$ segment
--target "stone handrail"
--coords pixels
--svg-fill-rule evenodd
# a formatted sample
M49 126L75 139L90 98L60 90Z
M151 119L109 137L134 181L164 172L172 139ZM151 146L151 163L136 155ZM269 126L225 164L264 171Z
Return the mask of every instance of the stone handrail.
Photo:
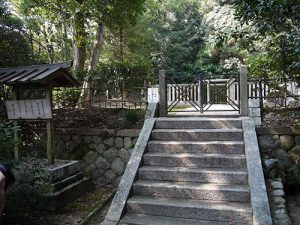
M253 225L273 225L272 221L268 198L267 193L262 166L258 144L254 125L254 121L250 118L242 117L242 123L244 135L245 151L247 161L248 177L249 184L251 195L251 203L253 214Z
M111 204L105 219L100 225L116 225L119 221L122 215L126 202L128 198L139 167L144 153L151 135L151 132L154 126L155 122L154 118L157 110L157 103L149 105L148 112L142 129L136 144L121 180L117 191Z

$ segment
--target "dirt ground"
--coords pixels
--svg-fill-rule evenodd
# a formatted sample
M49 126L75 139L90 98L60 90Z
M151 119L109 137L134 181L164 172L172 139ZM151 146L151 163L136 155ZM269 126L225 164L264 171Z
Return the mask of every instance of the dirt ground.
M145 110L139 109L135 110L121 109L110 109L90 108L86 109L70 108L65 109L57 109L53 110L53 119L55 128L84 128L107 129L141 129L143 125L145 114ZM45 128L45 122L29 121L23 121L18 124L23 128Z
M279 109L274 109L264 110L263 117L262 127L273 127L271 128L278 127L291 127L300 128L300 108L298 107L299 108Z
M4 215L0 222L1 225L77 225L81 224L84 219L94 210L102 205L114 193L114 189L110 187L102 187L96 185L93 190L80 197L74 201L68 204L61 209L56 212L37 211L32 213L32 215L25 216L20 220L14 220L14 218L10 218L9 215ZM100 222L105 218L101 217L101 211L98 216L98 221ZM105 205L104 207L103 212L105 209Z
M291 189L286 191L286 202L290 217L291 217L292 223L294 225L299 225L300 223L300 189L299 187L295 187Z
M84 127L101 129L105 128L112 129L118 128L122 128L122 126L130 126L130 128L141 128L143 124L145 112L144 110L138 110L116 109L102 109L98 108L82 109L70 108L72 109L59 109L53 111L54 121L56 127L63 128L69 128L67 127L76 128L80 128ZM127 124L124 122L130 113L134 113L135 111L138 117L136 123L131 124Z

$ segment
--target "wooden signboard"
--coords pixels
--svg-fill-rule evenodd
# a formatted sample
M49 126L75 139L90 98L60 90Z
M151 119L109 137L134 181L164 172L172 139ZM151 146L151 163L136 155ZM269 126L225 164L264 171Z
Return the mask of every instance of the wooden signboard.
M36 120L43 120L52 119L52 113L50 101L46 99L35 99L33 100L18 100L6 101L6 104L8 119L17 120L21 119Z

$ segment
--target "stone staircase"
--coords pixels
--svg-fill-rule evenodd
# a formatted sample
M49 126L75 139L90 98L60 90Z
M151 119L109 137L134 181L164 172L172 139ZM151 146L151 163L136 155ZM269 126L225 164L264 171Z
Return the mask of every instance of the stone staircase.
M125 212L119 223L125 225L217 225L252 224L253 219L250 198L250 191L248 183L248 177L241 118L199 118L157 118L151 134L151 139L148 143L148 150L143 156L142 164L138 170L137 178L132 187L132 194L127 201L124 212Z

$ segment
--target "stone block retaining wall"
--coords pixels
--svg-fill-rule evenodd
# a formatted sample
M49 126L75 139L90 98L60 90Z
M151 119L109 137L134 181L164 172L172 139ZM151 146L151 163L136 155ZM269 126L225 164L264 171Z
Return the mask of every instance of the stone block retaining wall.
M262 154L263 159L267 164L271 166L277 164L277 168L281 170L285 170L293 168L297 170L296 162L300 160L300 129L284 128L275 129L267 128L257 128L257 132L259 147ZM272 178L276 177L275 171L270 170L269 174ZM282 181L285 182L285 180Z
M109 130L87 129L57 129L55 132L55 158L59 159L78 160L80 161L81 168L85 175L92 177L95 182L104 185L111 184L117 186L123 174L138 137L140 130Z
M272 179L269 179L267 184L269 191L269 195L271 206L272 217L273 219L274 225L292 225L291 219L290 218L288 214L287 208L285 204L285 202L286 202L284 198L285 194L284 189L282 182L280 178L276 178Z
M290 225L292 224L285 205L285 197L284 188L282 183L288 184L292 181L288 179L296 179L300 177L300 172L297 165L300 158L300 129L288 128L256 128L259 146L261 152L264 170L268 181L267 183L273 219L274 225Z

